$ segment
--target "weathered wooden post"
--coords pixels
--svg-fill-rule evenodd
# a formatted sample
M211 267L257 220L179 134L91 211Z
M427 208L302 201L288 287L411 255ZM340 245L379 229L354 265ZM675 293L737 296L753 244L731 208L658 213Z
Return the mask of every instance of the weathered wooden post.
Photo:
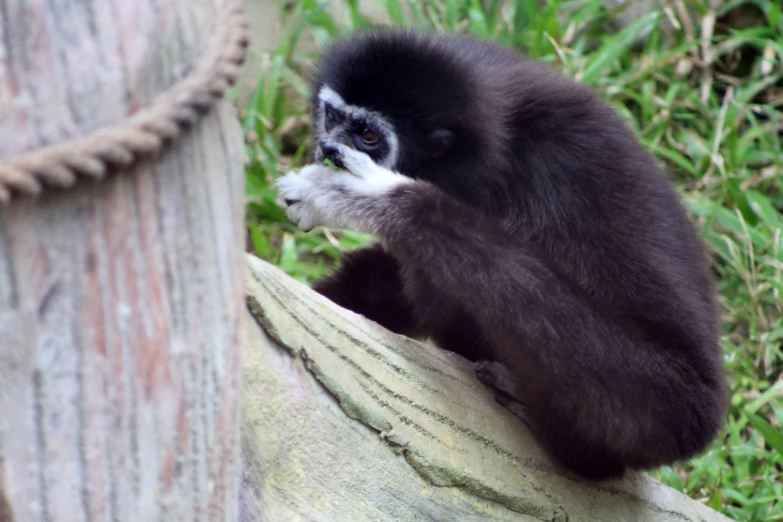
M238 384L244 335L243 238L243 143L238 122L230 103L220 100L237 76L248 38L241 7L229 0L65 0L0 0L0 521L236 521L238 491Z

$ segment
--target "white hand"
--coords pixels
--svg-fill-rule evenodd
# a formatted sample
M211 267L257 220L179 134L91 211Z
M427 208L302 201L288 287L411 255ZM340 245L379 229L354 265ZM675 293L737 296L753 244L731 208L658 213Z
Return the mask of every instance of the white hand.
M411 179L375 164L368 155L337 143L335 147L339 150L339 160L345 166L345 170L338 170L322 164L312 164L304 167L299 173L289 172L277 181L278 192L288 205L287 215L301 230L308 231L317 226L373 233L375 228L374 224L377 217L387 211L384 198L392 190L404 184L415 182Z

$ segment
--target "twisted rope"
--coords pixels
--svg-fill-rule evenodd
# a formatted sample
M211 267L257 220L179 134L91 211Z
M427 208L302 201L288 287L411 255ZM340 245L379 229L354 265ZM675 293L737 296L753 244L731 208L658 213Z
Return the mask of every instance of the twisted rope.
M181 81L157 97L153 103L122 122L101 128L83 137L39 149L13 157L0 164L0 205L9 204L13 194L38 196L45 186L71 187L80 176L101 180L111 168L128 166L140 158L159 152L166 143L177 138L184 129L192 125L219 100L236 81L248 44L248 29L242 4L235 0L219 22L210 44L191 73Z

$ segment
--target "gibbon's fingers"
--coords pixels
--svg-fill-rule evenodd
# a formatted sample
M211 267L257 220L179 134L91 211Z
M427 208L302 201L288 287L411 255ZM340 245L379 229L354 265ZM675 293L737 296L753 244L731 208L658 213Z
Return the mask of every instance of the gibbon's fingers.
M314 228L321 224L322 220L310 205L299 203L295 203L287 208L286 213L287 217L303 232L309 232Z
M309 188L312 183L312 178L322 165L315 164L306 166L298 173L294 171L288 171L285 175L278 178L275 183L278 189L279 196L288 204L294 204L305 198L310 189Z
M336 151L335 155L346 170L359 177L368 178L374 175L384 175L379 171L392 172L389 170L376 164L367 154L342 144L336 143L332 145Z
M301 230L307 232L320 225L325 224L323 217L312 199L314 192L313 188L324 175L326 167L322 165L307 165L298 174L292 171L279 178L276 183L280 196L287 204L286 216Z
M339 146L341 157L350 170L337 170L322 164L312 164L304 167L298 175L291 172L278 179L277 184L280 195L284 200L296 201L296 210L288 214L291 219L302 224L316 226L321 225L337 229L345 229L374 234L378 209L390 191L405 185L414 184L413 180L377 165L366 155L344 146Z
M350 173L357 177L370 182L366 187L370 193L383 190L388 186L392 186L405 181L412 181L412 179L402 175L374 162L368 154L343 144L331 141L323 137L320 142L327 158L345 171Z
M337 170L321 164L308 165L297 175L291 172L278 179L277 184L280 195L283 199L297 201L294 210L287 215L301 226L324 226L337 229L345 229L374 234L378 203L392 190L408 183L414 183L411 179L375 165L371 162L367 163L351 163L354 167L361 166L365 170L358 170L354 173L344 170Z

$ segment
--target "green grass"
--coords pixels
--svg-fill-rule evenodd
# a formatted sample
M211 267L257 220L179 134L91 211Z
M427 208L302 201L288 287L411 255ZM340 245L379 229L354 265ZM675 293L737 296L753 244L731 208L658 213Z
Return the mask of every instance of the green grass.
M442 31L469 33L512 46L593 87L626 118L641 140L669 169L712 252L720 292L724 322L722 339L731 388L731 404L723 434L706 453L684 464L652 473L664 482L739 521L783 521L783 309L783 143L783 14L776 0L730 1L716 13L697 0L688 16L676 1L668 11L652 11L622 31L613 30L616 14L605 9L601 0L565 1L434 0L414 1L381 0L392 22ZM255 252L305 283L334 267L341 251L362 245L369 239L363 235L318 229L306 234L297 231L287 220L272 184L273 177L309 161L310 134L306 100L307 86L302 77L313 57L296 48L304 34L315 41L318 48L336 37L370 24L353 0L346 0L347 20L338 22L326 9L326 3L307 0L284 9L285 34L279 46L263 58L263 73L252 101L242 114L247 137L247 222ZM737 23L733 7L750 14L751 23ZM668 32L663 29L666 20L675 27Z

